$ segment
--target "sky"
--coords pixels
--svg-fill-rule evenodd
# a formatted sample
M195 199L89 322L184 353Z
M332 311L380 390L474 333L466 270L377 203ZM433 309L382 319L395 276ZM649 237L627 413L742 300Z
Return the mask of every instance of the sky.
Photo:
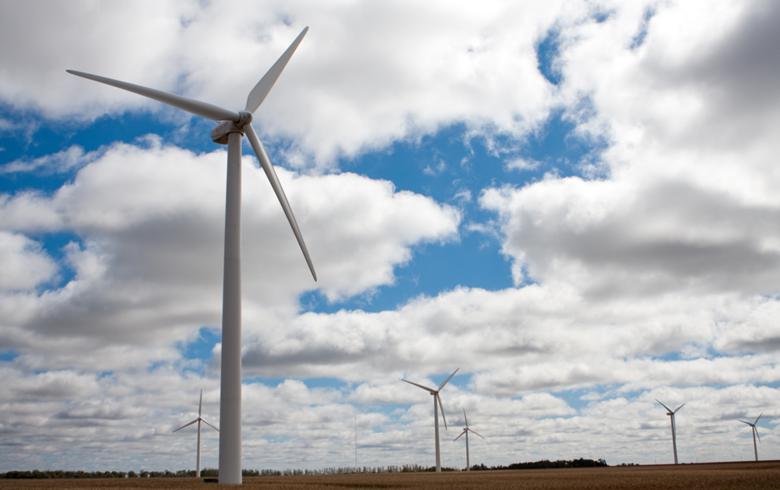
M680 462L752 459L751 429L738 421L759 416L759 457L780 460L780 193L780 137L780 3L767 1L643 0L429 2L277 1L59 2L0 0L0 122L0 471L31 469L137 470L194 468L195 433L171 431L196 416L199 391L204 389L204 418L219 424L220 330L226 148L209 140L213 123L127 92L68 75L72 68L149 86L239 110L249 91L305 25L309 32L253 120L291 202L320 278L314 283L263 172L246 143L242 165L243 423L244 468L317 468L354 465L356 433L359 465L433 464L432 399L400 378L432 385L461 369L441 393L450 429L442 432L442 464L453 468L465 465L463 441L453 442L463 424L462 410L484 438L471 443L471 462L492 465L544 459L603 458L610 464L673 462L669 421L657 399L681 409L676 418ZM217 466L218 434L204 431L203 466Z

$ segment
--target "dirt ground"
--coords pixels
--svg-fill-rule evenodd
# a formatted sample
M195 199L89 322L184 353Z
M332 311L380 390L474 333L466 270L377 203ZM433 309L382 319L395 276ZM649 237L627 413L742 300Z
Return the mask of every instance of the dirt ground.
M258 477L245 478L243 488L298 490L333 489L512 489L539 490L578 489L780 489L780 460L755 463L717 463L705 464L567 469L432 473L397 473L309 476ZM223 488L215 483L204 483L191 478L154 478L150 479L120 479L0 480L0 488L46 489L143 488L167 489L202 488Z

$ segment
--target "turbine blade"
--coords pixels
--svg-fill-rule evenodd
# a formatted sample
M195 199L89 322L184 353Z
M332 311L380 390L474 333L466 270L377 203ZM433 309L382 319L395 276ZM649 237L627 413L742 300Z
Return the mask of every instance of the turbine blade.
M173 432L176 432L189 426L197 422L199 420L197 419L194 420L174 430Z
M239 121L239 114L233 111L227 110L211 104L135 84L121 81L101 76L69 69L65 71L77 76L95 81L138 94L164 103L194 114L202 116L211 119L220 121L224 120L235 121Z
M685 403L682 404L675 409L673 413L677 413L677 411L678 411L685 406Z
M435 395L438 400L438 405L444 422L445 428L446 431L448 429L445 412L443 406L441 399L438 392L437 391Z
M458 372L459 368L456 368L453 372L444 382L439 385L438 390L440 390L451 380L454 375Z
M465 426L468 427L468 422L466 412L464 408L463 410Z
M437 392L433 389L425 386L405 379L400 380L402 381L418 387L427 391L432 394L434 394Z
M452 440L455 441L456 441L463 436L466 432L465 428L455 439Z
M470 432L478 436L483 439L485 439L482 435L472 429L469 429Z
M755 419L754 424L755 425L756 425L761 417L762 417L763 413L762 413Z
M199 417L200 418L202 414L202 399L203 391L201 388L200 392L199 407L198 413Z
M753 424L747 421L742 420L740 419L739 421L747 425L752 427L753 425Z
M205 424L216 430L218 433L219 431L219 429L213 425L208 422L204 419L201 418L200 420Z
M759 442L761 441L760 435L757 429L757 427L753 426L753 430L754 430Z
M249 93L247 98L245 111L254 113L261 104L268 94L308 30L308 25L301 32L292 43Z
M662 406L669 412L673 412L672 411L670 408L660 401L656 399L657 402Z
M280 203L290 225L312 275L315 281L317 281L317 275L305 243L292 210L274 169L266 153L251 124L245 124L244 130L275 193Z

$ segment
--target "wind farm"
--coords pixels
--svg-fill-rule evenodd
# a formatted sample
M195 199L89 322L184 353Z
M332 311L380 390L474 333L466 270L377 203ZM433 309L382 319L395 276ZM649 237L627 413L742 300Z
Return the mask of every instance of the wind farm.
M62 485L195 486L202 483L398 487L544 486L586 481L595 486L771 487L779 459L780 353L780 174L777 170L780 81L776 52L780 6L764 0L721 2L598 1L409 3L403 2L120 2L0 2L0 133L0 486L45 484L44 478L69 480Z

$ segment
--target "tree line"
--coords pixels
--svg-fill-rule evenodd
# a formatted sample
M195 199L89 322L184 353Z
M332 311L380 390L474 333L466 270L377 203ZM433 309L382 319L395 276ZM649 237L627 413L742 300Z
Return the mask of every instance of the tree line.
M126 471L40 470L28 470L24 471L10 471L0 474L0 479L67 479L90 478L152 478L195 477L195 470L163 471ZM242 472L244 477L276 476L314 476L359 473L395 473L418 472L434 472L436 467L411 464L405 465L346 467L330 467L319 469L293 469L277 470L265 469L259 470L245 468ZM473 465L471 471L517 470L526 469L562 468L604 467L608 466L604 459L595 460L582 458L570 460L543 460L532 462L522 462L514 463L504 466L487 466L483 464ZM201 477L218 477L218 469L209 468L201 471ZM442 471L457 471L457 469L443 466Z
M515 463L505 466L492 466L488 467L483 464L477 465L473 465L470 469L475 471L504 470L537 469L575 468L598 467L607 467L608 465L604 459L597 460L582 458L570 460L557 460L553 461L547 460L541 460L533 462L521 462Z
M0 474L0 479L67 479L90 478L160 478L195 477L195 470L161 471L144 470L136 471L95 471L73 470L14 470ZM247 477L262 476L310 476L355 473L382 473L431 471L433 469L417 465L390 465L391 466L368 467L331 467L320 469L292 469L278 470L264 469L260 470L254 469L243 469L242 474ZM218 470L213 467L201 470L201 477L218 477Z

